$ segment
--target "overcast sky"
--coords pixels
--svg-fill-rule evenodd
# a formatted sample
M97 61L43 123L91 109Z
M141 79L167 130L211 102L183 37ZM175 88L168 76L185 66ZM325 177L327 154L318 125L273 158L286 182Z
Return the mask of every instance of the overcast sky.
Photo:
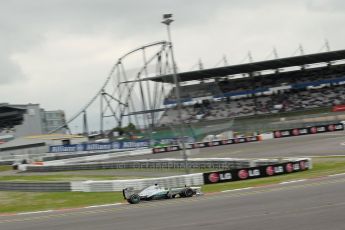
M118 0L0 0L0 102L15 104L37 103L47 110L64 109L68 118L72 115L95 94L102 84L116 59L132 49L151 42L167 39L164 25L160 23L164 13L173 13L175 21L172 25L172 34L177 64L180 70L189 71L201 59L205 68L213 68L225 54L230 64L237 64L244 61L246 54L250 50L255 61L271 58L272 48L276 47L279 57L292 56L301 43L306 53L315 53L321 50L326 38L329 42L332 50L345 49L345 0L229 0Z

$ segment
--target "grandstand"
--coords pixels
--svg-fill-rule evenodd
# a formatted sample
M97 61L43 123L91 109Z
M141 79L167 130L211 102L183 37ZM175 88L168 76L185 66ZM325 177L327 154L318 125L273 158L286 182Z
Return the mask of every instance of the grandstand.
M235 65L178 73L182 106L182 111L178 111L174 76L172 72L171 53L167 42L162 41L146 45L131 51L121 57L114 65L101 88L78 112L61 125L50 132L55 132L67 126L71 127L73 122L82 122L83 133L89 133L87 115L99 110L99 129L94 129L100 137L116 138L116 130L120 130L130 125L135 127L133 131L135 135L128 135L128 139L134 136L150 139L158 139L163 137L202 136L208 135L210 130L215 134L225 131L236 131L232 128L239 125L239 120L273 116L278 114L283 116L295 112L308 113L312 110L331 112L332 106L339 106L345 103L342 93L345 81L345 50L334 51ZM128 56L142 60L148 50L151 50L149 57L145 58L142 68L136 73L127 70L124 63ZM263 129L252 126L252 131L265 131ZM203 130L190 130L200 126ZM180 125L180 113L184 124ZM207 126L216 124L219 129L214 127ZM125 134L117 138L123 139ZM273 122L267 122L259 121L265 124ZM184 125L184 130L179 128Z
M203 122L240 118L286 113L299 111L300 112L316 109L326 109L322 111L331 111L331 108L345 104L345 97L343 93L345 88L345 50L336 51L292 57L210 69L188 72L179 74L181 85L181 101L183 105L182 118L186 123L195 124ZM168 108L159 121L159 126L163 127L177 125L179 122L174 88L170 93L164 100L164 105ZM150 78L154 81L172 82L172 75L167 75L159 78Z
M38 135L47 134L49 130L64 123L64 112L61 110L51 111L47 111L39 107L39 104L18 104L14 105L12 104L4 103L0 105L0 161L6 161L10 163L14 161L25 159L29 159L48 151L48 145L53 143L60 142L65 139L68 140L74 138L69 136L65 136L61 134L57 137L41 136L36 136ZM62 133L66 132L65 128L58 131ZM35 138L31 135L36 135Z
M25 109L3 103L4 104L0 104L0 129L6 131L4 130L10 129L14 126L22 123L24 117L24 113L27 111Z
M45 134L56 127L61 125L65 123L64 113L62 110L52 111L46 111L37 104L21 104L13 105L5 103L0 104L0 141L5 141L20 137L31 135ZM63 129L59 131L64 134L67 130Z

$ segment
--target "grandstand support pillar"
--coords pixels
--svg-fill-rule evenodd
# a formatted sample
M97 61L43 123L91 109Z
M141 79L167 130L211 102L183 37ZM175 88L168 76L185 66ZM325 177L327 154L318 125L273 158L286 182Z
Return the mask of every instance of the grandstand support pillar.
M228 66L228 61L226 56L224 53L223 58L224 66Z
M202 70L204 69L203 64L201 58L199 58L199 69Z
M180 134L178 138L181 145L180 147L182 148L182 153L185 165L185 170L187 174L189 173L188 160L184 138L184 123L182 117L182 105L180 95L180 83L178 78L176 62L175 61L172 42L170 28L170 24L174 21L172 18L172 14L164 14L162 23L166 25L167 26L167 30L169 46L171 54L171 58L173 69L173 78L175 86L175 94L177 102L178 113L178 117L180 130Z
M155 109L152 103L151 97L152 93L151 95L152 90L151 90L149 82L147 80L146 84L148 101L148 106L150 110L151 110ZM145 49L142 50L143 54L144 68L145 77L148 77L149 75L147 68L147 61L146 56ZM154 114L155 113L151 112L149 118L149 120L148 125L152 127L150 128L149 129L149 130L153 130L152 129L154 126Z
M257 115L257 111L258 113L257 108L258 105L257 100L257 95L254 93L252 96L253 97L254 109L254 115ZM252 89L255 93L256 88L257 77L252 71L250 74L250 77L254 78L253 79Z
M252 63L253 61L253 57L251 51L248 51L248 57L249 63Z
M275 59L279 59L279 57L276 47L274 47L273 50L273 54Z
M83 112L83 133L84 135L88 135L89 132L87 118L87 113L85 109Z
M104 96L100 95L100 133L102 136L104 131L103 128L103 121L104 117L103 106L103 97ZM104 91L105 90L101 91L104 92Z
M300 55L302 55L302 57L305 53L302 45L301 43L299 46Z
M325 44L326 52L330 52L331 50L330 45L328 39L325 39Z

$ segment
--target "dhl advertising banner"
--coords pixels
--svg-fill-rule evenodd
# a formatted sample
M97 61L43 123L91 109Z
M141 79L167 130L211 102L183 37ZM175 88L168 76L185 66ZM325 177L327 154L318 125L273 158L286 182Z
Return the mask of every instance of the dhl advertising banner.
M286 174L303 171L310 169L310 163L308 159L303 160L278 164L274 164L265 166L253 167L249 168L237 169L222 171L203 173L204 183L207 184L221 183L259 178L268 177L279 175Z

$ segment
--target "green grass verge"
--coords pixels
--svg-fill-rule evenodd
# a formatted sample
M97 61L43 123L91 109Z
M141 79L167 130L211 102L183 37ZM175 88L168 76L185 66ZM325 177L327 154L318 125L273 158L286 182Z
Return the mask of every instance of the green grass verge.
M118 202L123 201L121 193L117 192L90 193L76 192L59 192L49 193L21 192L0 192L0 213L22 212L33 211L68 208L87 206L91 205L100 204L105 204Z
M78 207L93 205L98 205L119 202L123 202L123 200L121 192L88 193L76 192L45 193L23 192L0 192L0 213L18 212L35 211L52 209ZM345 158L340 158L334 159L328 158L318 162L319 160L315 158L314 168L311 170L285 175L266 178L218 184L202 186L203 192L213 192L263 185L268 185L290 180L305 179L312 178L345 172Z
M1 165L0 168L0 172L12 170L12 167L7 165Z

